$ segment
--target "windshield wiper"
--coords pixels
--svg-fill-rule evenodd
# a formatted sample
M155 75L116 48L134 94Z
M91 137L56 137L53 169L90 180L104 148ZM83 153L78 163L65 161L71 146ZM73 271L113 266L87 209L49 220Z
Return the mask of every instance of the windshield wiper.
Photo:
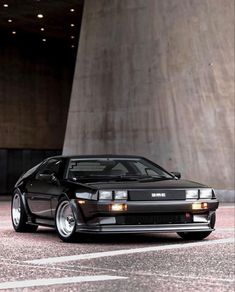
M84 180L99 180L97 179L104 180L138 180L138 178L136 177L130 176L126 176L118 175L120 176L114 175L116 176L112 175L87 175L85 176L80 176L76 178L70 178L74 181L77 180L75 181Z
M173 178L169 178L161 176L161 177L145 175L95 175L89 174L91 175L79 176L80 177L76 178L76 181L82 180L86 180L86 179L90 180L94 180L98 179L107 180L126 181L139 181L144 182L142 181L163 180L171 179ZM75 178L72 178L72 180L75 180Z
M146 176L141 178L140 177L140 181L147 181L151 180L149 181L160 180L166 180L173 179L168 177L162 176L158 176L160 177L154 176Z

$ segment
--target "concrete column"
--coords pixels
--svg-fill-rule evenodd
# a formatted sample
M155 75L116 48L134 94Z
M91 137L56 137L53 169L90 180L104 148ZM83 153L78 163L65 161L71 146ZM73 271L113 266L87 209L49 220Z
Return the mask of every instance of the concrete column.
M75 73L64 147L64 154L98 154L102 153L125 154L136 154L146 156L168 169L181 171L184 177L200 181L221 189L234 189L234 0L86 0L85 4Z

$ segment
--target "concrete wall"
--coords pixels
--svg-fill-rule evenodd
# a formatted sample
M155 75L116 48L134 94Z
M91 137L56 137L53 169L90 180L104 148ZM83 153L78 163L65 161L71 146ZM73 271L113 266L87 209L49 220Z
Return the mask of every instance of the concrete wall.
M180 170L184 177L200 181L219 189L234 189L234 0L106 0L102 1L86 0L85 4L73 87L64 147L64 154L124 153L145 155L170 170Z
M62 149L66 124L73 74L73 66L74 59L70 55L70 50L62 50L58 47L36 45L35 41L27 40L15 41L4 40L0 42L0 148L43 149Z

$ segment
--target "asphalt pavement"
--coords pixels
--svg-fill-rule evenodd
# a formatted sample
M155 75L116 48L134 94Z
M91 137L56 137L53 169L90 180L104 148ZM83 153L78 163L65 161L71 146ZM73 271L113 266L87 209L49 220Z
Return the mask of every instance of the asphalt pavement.
M63 243L57 236L53 229L40 227L36 233L17 233L13 231L10 216L10 203L0 201L0 291L113 291L142 291L146 292L151 291L234 291L235 258L234 237L235 216L233 204L221 205L217 212L216 231L203 241L184 241L174 233L168 234L93 236L79 237L75 243Z

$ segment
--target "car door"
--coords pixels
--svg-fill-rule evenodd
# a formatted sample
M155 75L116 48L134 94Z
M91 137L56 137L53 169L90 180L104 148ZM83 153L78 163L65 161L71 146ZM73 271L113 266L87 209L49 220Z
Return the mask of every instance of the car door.
M52 206L52 202L53 198L59 196L61 193L63 188L60 183L60 176L62 165L62 160L53 158L47 161L31 179L26 186L27 191L26 194L26 199L31 213L41 218L53 218Z

